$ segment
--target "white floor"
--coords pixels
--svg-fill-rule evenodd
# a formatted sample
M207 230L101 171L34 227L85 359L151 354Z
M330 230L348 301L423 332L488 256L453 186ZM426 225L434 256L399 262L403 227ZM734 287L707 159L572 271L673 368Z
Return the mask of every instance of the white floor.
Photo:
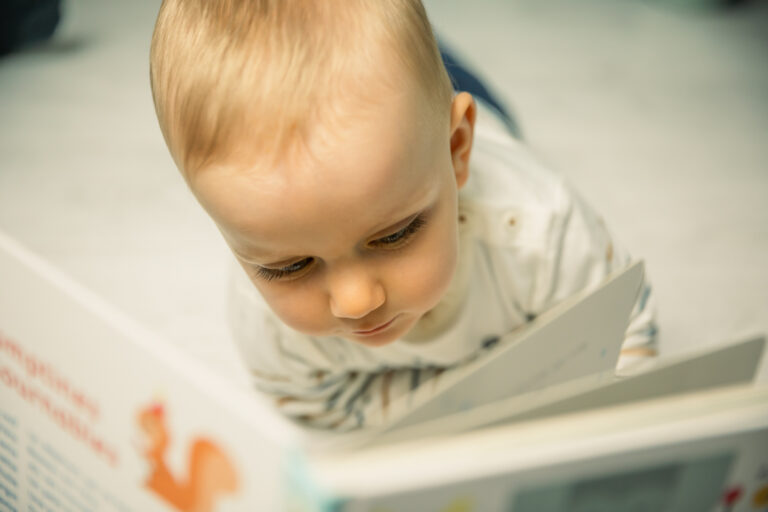
M669 355L728 340L744 332L768 330L768 3L755 2L747 8L721 12L668 6L661 0L633 1L499 0L468 3L457 0L429 0L426 5L441 36L481 71L516 110L528 141L542 158L562 170L608 219L609 224L636 256L645 258L658 295L663 352ZM142 322L225 373L236 363L227 339L223 302L228 254L212 224L193 201L168 156L154 118L148 83L148 48L157 2L67 1L65 19L53 43L0 59L0 227Z

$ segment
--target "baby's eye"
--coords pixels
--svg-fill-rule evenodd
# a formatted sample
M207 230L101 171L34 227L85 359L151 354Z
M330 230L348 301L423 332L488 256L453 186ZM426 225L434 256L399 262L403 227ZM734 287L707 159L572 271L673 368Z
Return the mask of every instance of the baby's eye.
M425 225L426 221L423 215L419 215L409 224L396 232L381 238L374 240L368 244L374 247L394 248L399 247L412 237L412 235Z
M273 268L257 266L256 269L258 276L268 281L275 279L281 279L290 277L293 278L300 276L301 272L309 267L313 261L313 258L305 258L303 259L280 268Z

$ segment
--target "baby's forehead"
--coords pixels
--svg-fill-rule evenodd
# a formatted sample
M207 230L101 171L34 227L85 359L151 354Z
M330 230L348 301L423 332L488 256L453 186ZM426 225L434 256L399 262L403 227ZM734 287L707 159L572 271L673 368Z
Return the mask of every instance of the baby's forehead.
M198 184L197 195L237 254L263 263L298 254L328 253L346 245L348 240L369 236L429 207L440 194L438 172L352 172L348 168L324 174L307 172L271 173L211 173Z
M200 174L193 188L210 213L234 219L244 215L236 213L250 211L249 215L269 215L280 209L288 216L297 202L320 210L324 204L359 209L361 200L367 201L370 209L394 194L404 195L411 189L427 187L428 177L448 148L448 141L423 113L418 93L406 90L392 92L369 104L358 106L349 103L343 106L351 110L342 110L308 125L278 151L266 152L254 155L245 152L231 155L226 162ZM247 148L253 144L248 137L243 137L237 146Z
M227 168L210 170L200 175L193 188L200 201L217 222L237 231L269 231L282 225L305 226L324 216L333 218L342 226L362 210L385 217L391 216L393 210L403 209L429 195L438 187L438 168L434 165L425 165L423 161L389 150L383 144L379 151L362 148L350 148L326 160L304 159L283 160L280 165L243 169Z
M337 100L327 100L332 104L321 110L318 115L307 119L280 144L263 147L253 157L236 158L224 165L232 175L240 173L268 185L290 187L305 183L322 182L336 182L341 186L351 183L362 187L377 180L396 179L401 172L415 173L427 166L436 151L448 143L439 136L444 131L425 110L418 91L400 90L380 95L376 100L367 101L361 98ZM238 145L242 147L255 146L246 136Z
M426 178L435 170L419 153L395 141L382 141L378 148L350 145L346 147L320 151L311 157L303 156L282 159L269 165L259 166L242 171L226 172L220 175L221 185L230 191L233 196L242 195L244 200L257 200L264 204L269 204L286 201L343 205L353 203L361 198L368 198L372 201L383 199L383 195L396 193L403 194L408 190L427 187L430 180Z

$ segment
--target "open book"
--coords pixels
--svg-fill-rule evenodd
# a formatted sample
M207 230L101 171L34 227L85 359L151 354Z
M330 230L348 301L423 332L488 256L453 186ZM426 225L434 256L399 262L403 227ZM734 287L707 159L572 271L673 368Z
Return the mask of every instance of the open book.
M0 233L0 510L187 511L295 510L340 511L524 511L607 510L710 510L719 502L748 510L768 497L768 388L749 385L764 347L760 336L676 360L635 376L618 379L612 373L643 266L634 265L593 292L559 306L471 367L440 395L427 398L400 414L384 430L339 438L311 435L281 416L256 395L223 378L132 321ZM482 384L483 393L470 392Z

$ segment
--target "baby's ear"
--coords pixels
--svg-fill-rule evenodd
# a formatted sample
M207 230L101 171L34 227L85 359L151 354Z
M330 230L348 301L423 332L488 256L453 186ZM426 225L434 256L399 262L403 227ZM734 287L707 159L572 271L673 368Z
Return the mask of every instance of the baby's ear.
M450 143L451 157L458 188L462 187L467 181L469 174L469 163L473 140L474 127L476 118L476 106L473 98L468 92L460 92L454 97L451 108L450 131Z

